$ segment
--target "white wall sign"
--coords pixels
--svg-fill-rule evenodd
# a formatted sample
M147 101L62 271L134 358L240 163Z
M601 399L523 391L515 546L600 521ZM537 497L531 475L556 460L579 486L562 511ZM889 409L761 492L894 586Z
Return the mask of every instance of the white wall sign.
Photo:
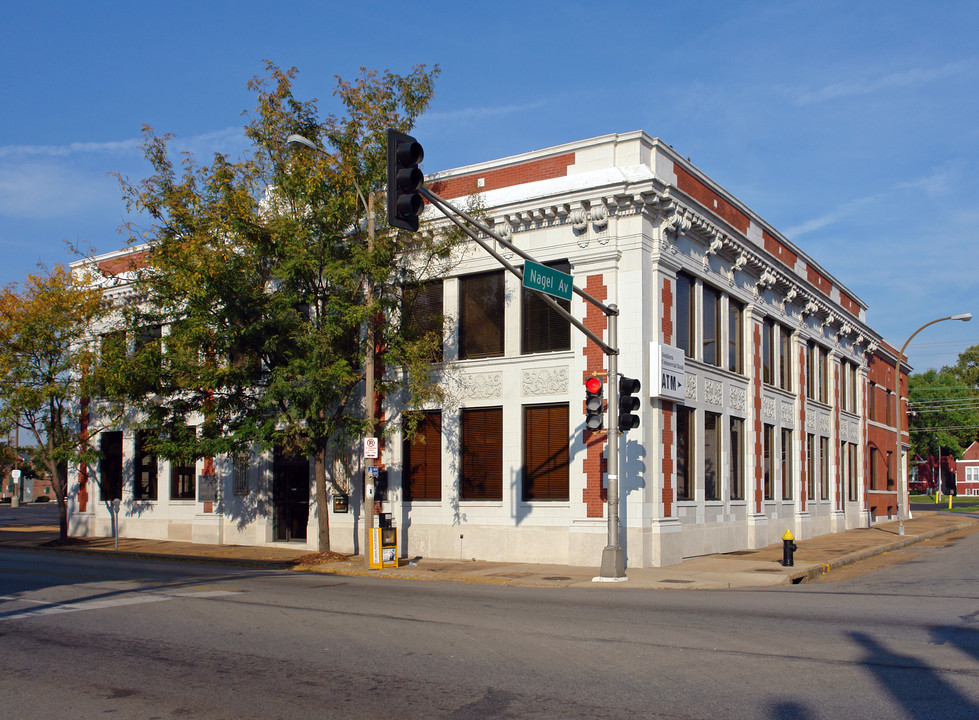
M379 458L379 450L378 439L375 437L364 437L364 458Z
M685 358L683 350L658 342L651 342L650 347L650 376L649 381L650 397L681 401L685 400Z

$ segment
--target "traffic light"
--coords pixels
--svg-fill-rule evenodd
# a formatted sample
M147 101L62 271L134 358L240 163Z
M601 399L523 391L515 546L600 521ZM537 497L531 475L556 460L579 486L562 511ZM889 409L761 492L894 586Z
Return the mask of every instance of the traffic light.
M590 376L585 381L585 386L586 396L585 400L586 418L585 425L587 429L595 431L602 429L604 421L603 419L604 411L603 384L602 379L596 376Z
M640 380L623 376L619 380L618 411L618 430L622 432L638 427L640 423L640 417L632 412L640 408L640 398L635 396L641 389Z
M424 183L424 175L418 166L425 156L422 146L412 137L390 128L387 132L387 220L390 225L410 231L417 231L419 224L419 215L423 207L423 200L419 192Z

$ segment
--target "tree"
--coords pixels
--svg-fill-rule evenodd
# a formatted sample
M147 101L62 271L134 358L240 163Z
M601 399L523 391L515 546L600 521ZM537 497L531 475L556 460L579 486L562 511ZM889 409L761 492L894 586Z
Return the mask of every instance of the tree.
M951 374L961 384L969 388L974 394L979 395L979 345L975 345L968 348L959 355L957 362L954 366L943 368L941 372Z
M979 394L962 383L958 377L946 368L939 372L932 369L920 374L912 374L909 380L909 403L912 449L913 453L920 456L940 456L939 448L946 453L950 451L958 458L979 433Z
M443 275L455 241L453 236L402 233L383 227L383 212L373 219L380 229L373 243L366 242L365 204L385 184L387 127L408 131L432 99L438 68L417 67L407 76L363 70L353 83L339 79L336 91L348 114L319 120L315 103L300 101L291 92L296 69L285 71L269 63L267 77L248 83L259 99L245 131L253 149L238 162L218 154L207 167L187 157L180 177L168 153L168 139L146 129L145 154L155 173L138 184L121 181L131 209L148 214L153 224L130 239L146 253L131 279L136 298L124 310L127 329L136 337L147 328L168 327L162 342L142 343L121 366L126 395L149 438L149 449L167 458L203 458L281 447L313 459L321 551L330 548L326 495L327 467L334 455L347 451L354 439L376 430L366 424L362 407L366 324L373 324L376 353L392 371L378 375L377 392L401 398L407 409L439 394L430 366L441 347L442 326L416 333L401 320L412 318L408 308L425 279ZM323 153L302 152L286 145L284 139L297 132L328 150ZM199 433L185 431L189 417L203 418Z
M88 331L105 314L100 291L85 280L76 278L61 265L44 275L28 275L21 293L13 284L0 291L0 404L0 432L8 433L15 425L27 432L34 446L31 453L36 470L50 474L59 509L60 538L67 538L67 463L93 462L97 457L88 444L88 428L85 422L86 405L78 400L91 394L93 354Z

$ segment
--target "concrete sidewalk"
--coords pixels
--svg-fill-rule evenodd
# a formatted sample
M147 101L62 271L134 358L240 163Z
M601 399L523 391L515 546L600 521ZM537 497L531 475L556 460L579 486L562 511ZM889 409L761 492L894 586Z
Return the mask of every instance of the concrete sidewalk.
M589 567L416 558L400 560L400 567L375 570L366 568L362 557L326 556L300 548L283 546L261 547L198 544L172 541L120 538L118 552L113 538L72 538L64 543L58 542L56 526L7 523L0 526L0 548L25 548L66 552L101 553L133 557L150 557L277 567L332 574L387 578L475 582L534 587L568 587L573 586L643 588L704 589L748 589L804 582L822 573L959 530L979 531L979 520L971 517L929 510L915 512L915 518L905 523L905 536L899 536L897 521L798 541L794 567L782 567L782 543L757 550L749 550L692 558L664 568L628 568L625 582L594 582L599 567Z

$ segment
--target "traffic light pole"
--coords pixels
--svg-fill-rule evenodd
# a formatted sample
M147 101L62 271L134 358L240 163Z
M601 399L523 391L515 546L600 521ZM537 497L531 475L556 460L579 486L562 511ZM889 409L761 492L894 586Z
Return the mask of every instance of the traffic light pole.
M607 506L608 538L603 553L599 581L621 581L626 579L623 551L619 535L619 418L618 406L617 329L618 308L615 304L606 305L572 283L573 291L587 302L600 309L608 318L608 344L548 295L529 287L552 308L599 346L608 357L608 375L610 390L608 397L609 428L607 434ZM461 218L527 261L537 262L533 257L496 233L487 226L422 185L417 191L451 221L513 274L523 281L523 273L504 258L487 242L463 222Z

